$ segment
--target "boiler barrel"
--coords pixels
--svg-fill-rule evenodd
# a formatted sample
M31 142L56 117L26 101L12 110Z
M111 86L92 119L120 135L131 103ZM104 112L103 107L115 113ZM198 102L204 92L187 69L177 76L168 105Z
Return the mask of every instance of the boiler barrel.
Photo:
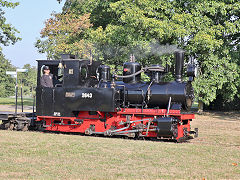
M137 84L135 88L132 85L131 87L127 86L126 97L127 102L132 105L139 105L143 104L144 99L148 106L148 108L156 108L154 107L162 108L166 109L168 106L169 100L171 96L171 102L173 103L182 104L182 108L184 109L188 109L192 106L193 94L193 89L191 85L192 84L187 83L169 82L164 82L160 83L156 83L152 85L149 88L149 84Z

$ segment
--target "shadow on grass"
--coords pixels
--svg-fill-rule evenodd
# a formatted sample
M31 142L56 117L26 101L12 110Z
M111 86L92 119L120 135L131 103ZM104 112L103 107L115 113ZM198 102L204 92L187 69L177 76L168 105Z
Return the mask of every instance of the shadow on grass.
M175 140L173 139L162 139L146 137L137 137L133 138L125 136L118 135L110 136L106 136L98 134L87 135L83 133L77 132L68 132L52 131L47 131L43 130L43 131L38 130L38 132L40 132L50 134L59 134L70 135L70 136L74 135L79 136L85 136L91 138L98 138L115 139L122 139L132 141L144 141L159 142L176 143L180 143ZM179 142L182 143L190 143L190 140L192 139L186 139L185 141ZM33 131L35 130L30 130Z
M205 111L201 114L204 115L209 116L213 118L216 118L220 120L231 121L240 121L240 112L236 111L229 112L213 111Z

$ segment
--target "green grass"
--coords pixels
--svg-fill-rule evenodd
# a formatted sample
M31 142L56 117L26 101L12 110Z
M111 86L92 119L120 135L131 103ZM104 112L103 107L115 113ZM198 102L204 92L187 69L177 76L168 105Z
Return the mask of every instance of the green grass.
M199 137L188 142L180 144L169 142L154 141L132 140L116 138L108 138L46 133L34 132L0 131L0 179L104 179L239 179L240 171L240 118L239 114L215 114L198 115L191 125L194 127L199 127Z
M15 105L15 98L0 98L0 105ZM33 102L33 98L23 98L23 104L27 106L32 106ZM18 106L21 106L21 98L18 98Z
M192 108L198 108L198 102L196 101L194 101L192 105Z

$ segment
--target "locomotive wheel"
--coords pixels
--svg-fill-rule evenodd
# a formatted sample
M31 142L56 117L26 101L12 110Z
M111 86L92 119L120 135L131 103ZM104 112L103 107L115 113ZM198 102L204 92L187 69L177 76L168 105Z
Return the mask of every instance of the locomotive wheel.
M142 134L141 132L134 134L136 135L135 138L137 140L145 140L145 138Z
M131 138L135 138L136 136L136 134L134 133L129 133L128 132L127 137Z
M146 140L145 137L142 137L138 136L137 135L136 140L144 140L142 141Z
M182 138L177 139L177 143L181 143L186 142L186 138L184 137L180 137Z

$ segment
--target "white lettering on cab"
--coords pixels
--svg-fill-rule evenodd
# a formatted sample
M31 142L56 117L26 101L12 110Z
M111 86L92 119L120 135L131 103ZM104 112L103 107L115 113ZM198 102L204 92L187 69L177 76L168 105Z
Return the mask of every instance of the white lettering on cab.
M82 93L82 98L92 98L93 97L92 93Z

